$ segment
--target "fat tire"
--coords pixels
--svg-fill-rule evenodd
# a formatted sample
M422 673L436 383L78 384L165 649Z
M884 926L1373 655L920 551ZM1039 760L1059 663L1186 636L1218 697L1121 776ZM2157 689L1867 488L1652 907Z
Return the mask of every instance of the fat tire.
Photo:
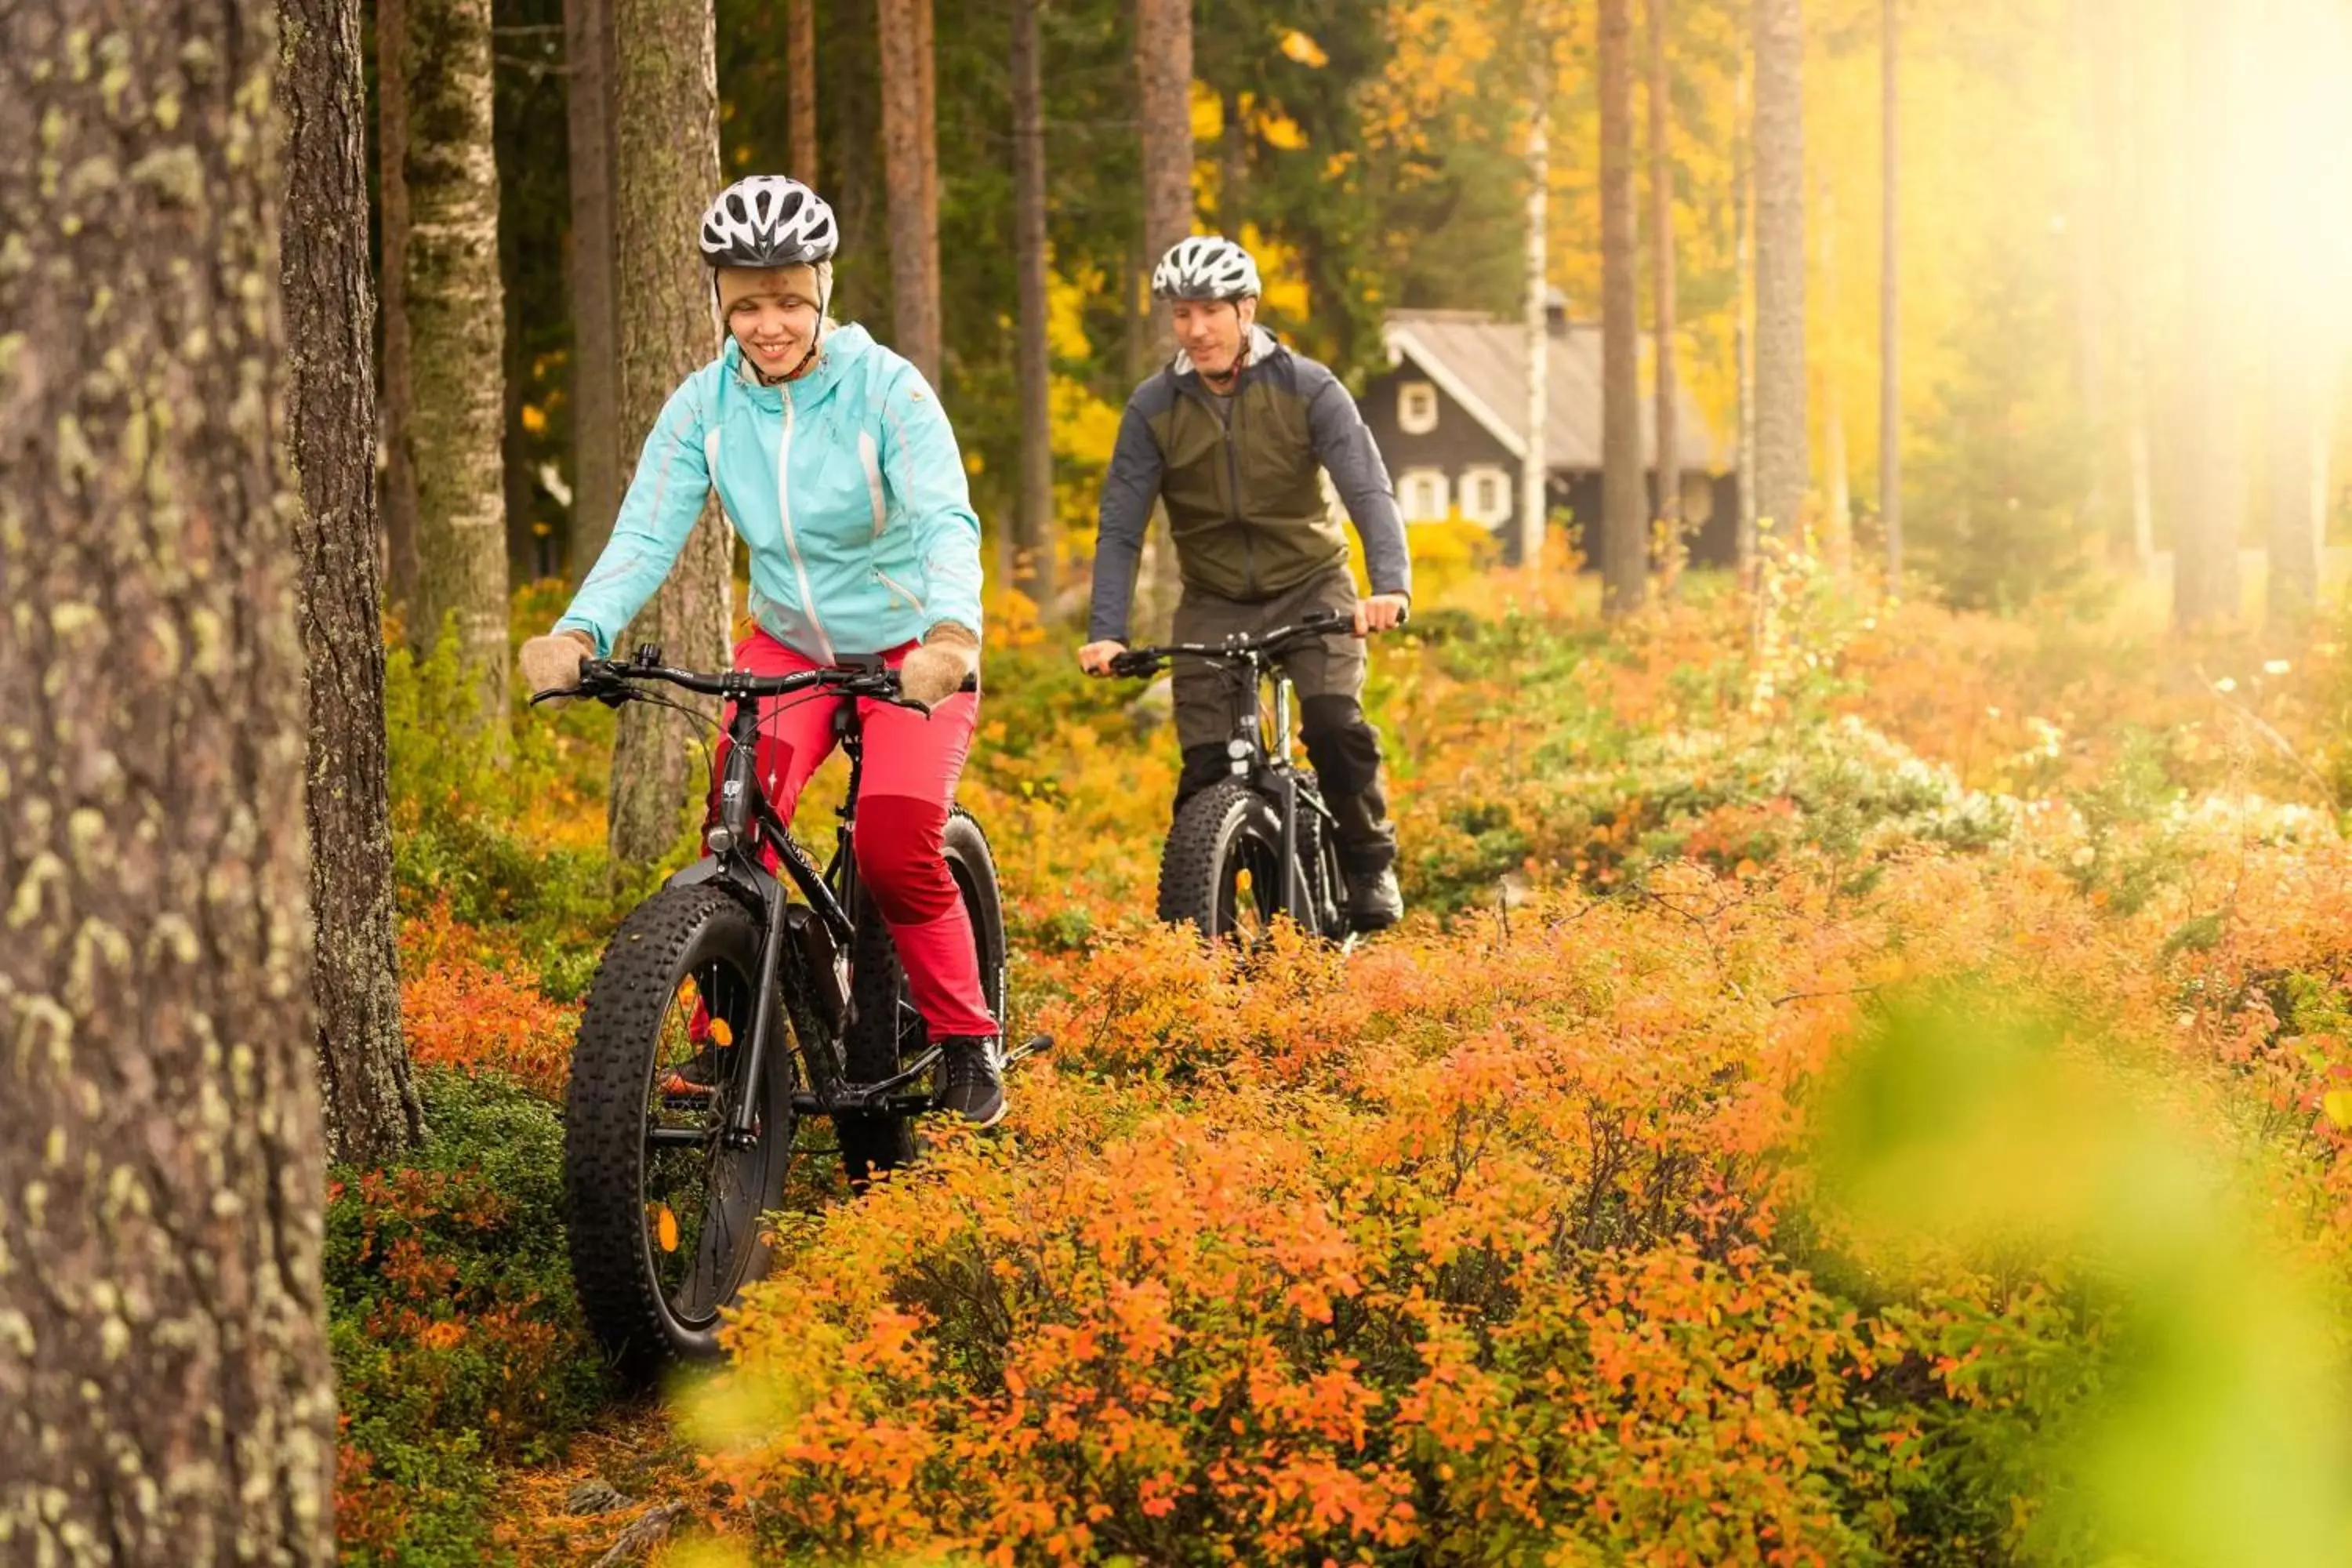
M1234 847L1251 836L1263 838L1270 858L1279 858L1279 823L1272 805L1241 779L1228 777L1196 795L1179 814L1163 848L1158 893L1158 919L1168 923L1189 923L1211 940L1228 938L1233 933L1218 929L1223 889L1229 879L1228 863Z
M902 1034L901 1005L907 995L904 971L887 927L868 900L861 913L853 950L852 1020L844 1036L844 1057L849 1082L872 1084L897 1075L908 1055L919 1055L925 1044L918 1025L908 1019ZM961 808L953 808L943 832L943 852L972 926L986 1005L1001 1026L1006 1025L1005 993L1006 946L998 873L987 838L977 820ZM834 1119L845 1170L853 1184L863 1184L874 1174L903 1166L916 1158L915 1117L883 1112L845 1113Z
M661 1027L682 976L709 958L725 956L749 976L757 975L761 927L739 898L716 887L665 889L638 906L614 932L596 972L575 1041L565 1102L564 1164L566 1229L572 1275L583 1317L617 1374L631 1386L647 1386L673 1369L718 1357L717 1323L697 1331L668 1311L645 1240L647 1104ZM755 1213L779 1206L792 1159L793 1058L789 1034L799 1019L789 1007L781 1016L766 1062L761 1155L767 1165ZM758 1279L766 1271L765 1242L758 1239L740 1284Z

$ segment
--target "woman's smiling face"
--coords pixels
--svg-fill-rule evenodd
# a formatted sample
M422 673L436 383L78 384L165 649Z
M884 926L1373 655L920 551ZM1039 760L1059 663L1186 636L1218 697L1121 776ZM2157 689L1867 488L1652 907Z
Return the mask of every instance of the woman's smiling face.
M754 367L765 377L776 378L799 369L815 335L820 314L816 270L806 264L775 268L721 268L719 279L719 296L725 302L725 324Z

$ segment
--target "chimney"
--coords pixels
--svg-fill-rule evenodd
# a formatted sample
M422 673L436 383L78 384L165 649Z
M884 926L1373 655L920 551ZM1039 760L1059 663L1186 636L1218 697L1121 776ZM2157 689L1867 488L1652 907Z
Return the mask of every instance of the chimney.
M1554 337L1564 337L1568 334L1570 322L1568 299L1563 290L1554 286L1548 288L1546 299L1546 317L1548 332Z

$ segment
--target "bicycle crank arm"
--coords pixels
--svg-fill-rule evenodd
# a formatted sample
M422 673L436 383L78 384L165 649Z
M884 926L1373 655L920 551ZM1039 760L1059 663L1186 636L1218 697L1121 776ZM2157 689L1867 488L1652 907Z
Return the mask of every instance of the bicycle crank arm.
M932 1068L944 1056L940 1047L928 1049L907 1068L886 1079L875 1083L848 1086L824 1097L806 1091L794 1095L795 1110L804 1114L831 1115L873 1111L883 1108L877 1103ZM917 1097L928 1107L929 1096Z
M1005 1058L1005 1065L1009 1067L1032 1056L1050 1051L1055 1044L1050 1035L1038 1034L1009 1051Z

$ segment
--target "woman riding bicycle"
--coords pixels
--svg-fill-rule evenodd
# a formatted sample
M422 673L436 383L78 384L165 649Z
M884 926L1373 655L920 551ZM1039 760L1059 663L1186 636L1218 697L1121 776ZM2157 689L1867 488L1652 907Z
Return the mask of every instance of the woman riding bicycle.
M608 544L552 632L524 643L520 667L534 692L574 688L585 658L607 657L615 637L661 584L715 487L727 519L750 549L751 633L734 647L736 668L775 676L877 654L899 671L901 691L929 715L873 700L860 703L865 761L854 836L859 875L888 926L930 1038L944 1050L940 1106L983 1127L1004 1114L999 1027L987 1006L970 921L941 850L951 799L976 727L981 577L979 531L955 438L935 395L914 366L856 325L836 326L826 317L839 228L827 204L797 180L758 175L730 185L706 209L699 235L725 346L672 394L646 441ZM762 721L757 769L778 816L789 822L800 793L834 745L835 700L781 704Z

